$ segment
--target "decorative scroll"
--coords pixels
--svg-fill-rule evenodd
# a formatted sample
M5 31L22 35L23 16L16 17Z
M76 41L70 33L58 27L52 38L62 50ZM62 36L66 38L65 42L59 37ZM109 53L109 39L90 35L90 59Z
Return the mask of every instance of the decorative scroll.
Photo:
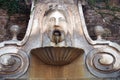
M114 77L118 77L120 74L119 75L120 71L120 54L114 49L110 47L103 46L98 48L97 48L93 50L89 53L88 54L86 57L86 64L89 71L94 75L101 78Z
M8 79L12 79L17 78L23 75L27 71L29 64L29 60L27 55L24 51L20 50L19 51L16 47L10 46L6 47L8 46L5 47L0 49L0 77L2 77Z

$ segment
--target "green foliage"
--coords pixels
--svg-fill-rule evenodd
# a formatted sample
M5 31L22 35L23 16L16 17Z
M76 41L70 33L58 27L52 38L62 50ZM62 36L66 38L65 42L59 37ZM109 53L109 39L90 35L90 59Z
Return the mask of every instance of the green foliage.
M26 8L26 6L25 5L21 5L20 2L21 1L23 0L0 0L0 8L7 10L10 15L16 13L24 13L24 12Z
M94 5L96 2L96 0L87 0L90 5Z
M107 5L110 0L87 0L90 5L95 5L95 3L101 2L105 2Z
M110 7L109 9L113 11L117 11L120 12L120 8L118 7Z
M110 6L110 4L109 4L110 0L87 0L90 6L94 6L98 8L101 8L99 6L96 5L96 3L99 3L99 2L104 2L106 6L104 8L106 9L108 9L113 11L120 11L120 8L117 7L112 7L112 6ZM103 8L103 7L102 8Z

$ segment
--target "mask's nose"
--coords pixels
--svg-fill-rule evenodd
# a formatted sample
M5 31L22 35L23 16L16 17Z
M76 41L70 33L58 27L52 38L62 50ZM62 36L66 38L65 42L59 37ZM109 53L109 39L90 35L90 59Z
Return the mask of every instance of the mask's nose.
M59 25L59 21L57 17L55 20L55 25Z

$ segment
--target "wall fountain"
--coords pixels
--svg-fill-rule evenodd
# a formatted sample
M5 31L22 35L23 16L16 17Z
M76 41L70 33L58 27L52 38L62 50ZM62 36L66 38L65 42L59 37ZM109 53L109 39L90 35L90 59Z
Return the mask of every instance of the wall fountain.
M30 19L28 25L26 33L22 41L17 40L17 35L20 30L19 31L19 26L15 25L11 26L10 30L13 35L13 36L12 40L6 41L0 43L0 80L9 80L13 79L16 80L20 79L29 80L74 80L78 79L83 80L81 79L87 80L95 78L96 79L111 78L109 77L115 78L120 76L120 46L117 44L113 42L105 40L101 37L104 32L104 28L101 26L96 26L95 29L95 33L97 37L97 39L96 40L92 40L89 36L85 22L85 21L82 8L82 1L80 0L33 0L32 3Z

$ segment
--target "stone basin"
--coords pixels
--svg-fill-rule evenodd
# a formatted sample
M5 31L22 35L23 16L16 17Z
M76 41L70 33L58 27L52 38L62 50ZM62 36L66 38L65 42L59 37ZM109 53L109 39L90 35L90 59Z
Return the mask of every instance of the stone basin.
M34 54L43 62L50 65L60 66L65 65L70 63L76 59L82 54L84 53L84 50L82 49L70 47L43 47L41 48L37 48L32 50L31 53L32 54Z

